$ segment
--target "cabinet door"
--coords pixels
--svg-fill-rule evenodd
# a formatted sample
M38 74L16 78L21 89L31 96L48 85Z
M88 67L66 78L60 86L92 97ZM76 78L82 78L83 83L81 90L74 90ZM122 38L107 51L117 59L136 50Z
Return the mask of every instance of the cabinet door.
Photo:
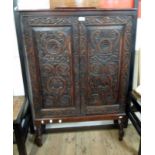
M72 116L80 113L80 109L79 80L79 64L78 62L79 58L78 51L79 51L77 46L78 42L77 27L77 18L66 16L47 13L32 12L27 14L23 12L22 19L22 30L24 41L24 45L27 58L27 62L29 70L28 71L30 74L30 80L32 96L32 101L35 113L35 117L39 118L55 116Z
M108 114L122 112L124 111L124 106L126 102L126 98L128 86L129 71L130 59L130 55L132 48L132 43L131 45L133 34L133 21L134 21L132 16L119 16L114 15L110 16L93 16L85 17L85 21L80 23L80 52L81 50L80 57L81 84L82 92L81 90L82 107L83 113L90 114Z

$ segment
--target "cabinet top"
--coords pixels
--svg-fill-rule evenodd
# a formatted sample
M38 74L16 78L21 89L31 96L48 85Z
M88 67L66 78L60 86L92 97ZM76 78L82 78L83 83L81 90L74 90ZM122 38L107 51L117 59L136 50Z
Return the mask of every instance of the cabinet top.
M96 16L111 15L113 16L118 15L132 15L136 16L137 14L137 9L90 9L92 8L86 9L82 9L84 8L76 9L78 8L74 9L75 8L69 9L65 9L59 8L59 9L39 10L16 10L18 11L22 14L27 15L33 15L37 16L42 15L49 16L53 15L53 16L57 15L55 16L94 16L98 15Z

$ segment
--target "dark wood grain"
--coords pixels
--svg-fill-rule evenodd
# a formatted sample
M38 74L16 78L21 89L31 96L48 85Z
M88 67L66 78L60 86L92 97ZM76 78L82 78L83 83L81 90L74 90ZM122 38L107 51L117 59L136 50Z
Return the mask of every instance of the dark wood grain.
M123 127L124 129L123 124L123 118L120 118L120 116L118 121L119 127L119 140L122 141L123 139L124 134L124 130Z
M131 89L133 70L136 21L137 9L118 10L74 9L54 9L56 10L30 11L20 11L20 26L23 49L25 56L29 89L29 96L34 116L35 125L37 126L36 139L37 144L41 146L41 124L56 123L79 121L102 120L118 120L120 116L124 119L126 116L125 112L127 108L128 98L128 93ZM120 132L120 140L123 136L123 121L119 122Z
M132 26L132 16L97 16L93 17L89 16L90 17L86 17L86 21L80 23L80 67L80 75L81 79L82 95L83 99L82 100L88 114L94 113L104 113L104 111L108 111L108 109L104 110L106 105L111 105L111 111L112 109L116 112L120 111L119 110L119 106L117 109L114 105L119 104L123 104L126 102L126 98L128 78L129 73L130 53L131 42Z
M76 11L72 13L66 11L62 16L61 11L57 12L38 12L22 12L22 20L23 26L22 28L25 47L27 51L27 55L33 94L33 103L35 107L35 116L38 117L46 115L57 116L74 116L80 114L80 109L82 114L86 113L89 114L105 114L122 112L126 101L129 72L129 66L130 58L133 21L133 11L121 12L126 13L122 15L120 11L114 13L105 11L96 11L91 11L79 13ZM85 21L83 22L78 21L78 17L70 14L74 14L85 17ZM95 16L86 16L94 13ZM98 12L101 16L97 15Z
M76 45L78 41L77 30L77 18L67 17L42 17L44 18L27 16L23 17L23 21L24 25L23 30L24 35L25 47L27 50L28 60L29 62L30 74L32 81L33 86L32 89L34 96L34 103L37 110L42 109L47 112L50 108L51 115L71 115L79 112L79 96L80 98L79 91L79 85L78 87L79 80L78 53ZM39 102L39 104L35 104L35 103ZM74 35L71 33L74 32Z
M53 117L53 118L49 116L50 117L47 117L35 119L35 124L38 125L42 124L42 120L44 123L45 124L49 124L51 119L54 121L51 123L59 123L59 119L60 121L61 119L62 123L67 122L77 122L88 121L103 120L118 120L120 116L124 117L127 115L124 113L115 113L117 114L112 114L96 115L84 115L86 116L80 115L82 116L78 115L80 116L64 117L66 116L60 117Z
M36 126L36 134L34 142L38 145L37 146L41 147L42 145L42 134L41 125L37 125L39 126Z

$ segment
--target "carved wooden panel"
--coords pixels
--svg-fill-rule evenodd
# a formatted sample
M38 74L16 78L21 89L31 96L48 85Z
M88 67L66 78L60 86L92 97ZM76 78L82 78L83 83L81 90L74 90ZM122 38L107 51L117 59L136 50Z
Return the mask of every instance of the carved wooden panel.
M78 59L78 48L74 45L78 42L77 29L77 25L74 18L66 17L59 17L61 18L53 17L47 17L45 16L41 17L31 16L27 16L23 18L24 25L23 29L25 40L25 47L27 51L30 74L32 82L33 96L35 104L35 110L39 109L38 115L42 116L47 115L49 111L51 115L74 115L80 112L80 108L79 104L80 100L78 81L79 81L79 75L78 71L79 65L77 61ZM40 98L36 102L35 100L36 96ZM72 32L75 33L74 37Z
M101 26L103 27L91 26L93 27L88 27L88 35L89 33L88 40L88 105L99 105L114 104L116 101L118 93L119 78L120 62L120 48L122 33L122 26Z
M72 106L75 104L73 103L74 99L73 97L70 93L74 91L74 85L70 85L73 83L73 74L71 74L72 70L72 56L70 44L71 40L70 35L71 37L71 28L66 27L64 28L59 27L51 28L44 27L40 28L35 28L33 29L34 33L39 60L39 65L41 78L41 82L43 98L43 104L44 108L48 108L63 107Z
M105 114L116 114L124 112L129 81L129 76L131 53L133 46L132 42L134 38L134 23L137 15L131 11L110 11L94 10L90 11L64 10L57 10L53 11L43 11L21 12L21 27L26 61L27 65L28 79L30 83L30 88L33 107L35 114L35 118L43 118L73 116L77 117L77 116ZM79 17L83 17L83 21L79 20Z
M125 104L128 85L129 71L129 67L131 47L132 21L132 16L115 16L93 17L89 16L91 17L86 17L86 22L81 22L80 27L80 48L81 54L80 56L82 61L80 65L81 67L81 72L80 77L81 75L82 95L82 102L84 111L88 114L111 113L115 113L120 111L120 106Z

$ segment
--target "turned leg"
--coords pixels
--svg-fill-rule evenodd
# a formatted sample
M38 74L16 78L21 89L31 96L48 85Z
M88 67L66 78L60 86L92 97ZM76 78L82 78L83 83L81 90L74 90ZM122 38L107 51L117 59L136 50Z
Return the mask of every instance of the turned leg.
M38 144L36 145L40 147L41 145L42 147L42 131L41 126L42 125L36 127L36 132L35 143Z
M128 117L127 116L123 118L123 124L124 128L127 128L128 126Z
M118 120L119 130L119 140L122 141L124 135L124 131L123 127L124 129L123 122L123 117L120 116Z
M47 125L43 124L41 126L42 133L46 133L46 126Z

